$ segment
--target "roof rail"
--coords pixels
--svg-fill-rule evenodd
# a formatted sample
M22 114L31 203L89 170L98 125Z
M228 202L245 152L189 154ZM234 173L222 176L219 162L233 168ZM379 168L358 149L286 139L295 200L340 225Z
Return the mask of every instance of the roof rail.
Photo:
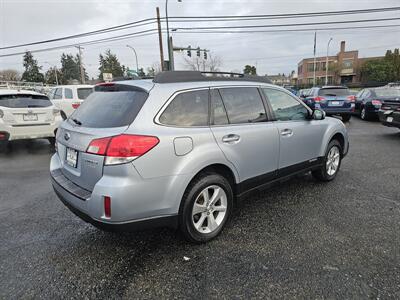
M212 72L190 71L166 71L158 74L154 77L153 82L156 83L170 83L185 82L208 81L247 81L267 83L272 83L267 77L248 75L239 73L223 72Z

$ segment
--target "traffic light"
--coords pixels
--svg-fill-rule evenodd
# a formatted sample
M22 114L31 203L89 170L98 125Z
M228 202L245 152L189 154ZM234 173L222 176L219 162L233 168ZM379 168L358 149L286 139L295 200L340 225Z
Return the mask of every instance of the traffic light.
M207 53L208 52L204 51L204 59L207 60Z
M200 48L201 47L198 47L196 53L197 51L197 56L200 57L200 51L201 53Z
M189 45L188 47L187 54L190 58L191 56L191 46Z

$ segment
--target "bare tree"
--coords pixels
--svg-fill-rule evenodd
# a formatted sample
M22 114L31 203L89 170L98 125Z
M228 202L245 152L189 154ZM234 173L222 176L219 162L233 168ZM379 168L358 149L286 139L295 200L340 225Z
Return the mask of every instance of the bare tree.
M223 65L222 63L222 59L218 56L214 56L208 55L208 59L204 59L204 57L203 56L199 57L198 56L192 57L190 58L185 56L184 59L185 63L184 64L185 67L191 70L198 71L209 71L214 72L219 71L219 68Z
M17 81L21 79L21 77L20 73L16 70L11 69L8 69L0 71L0 80L9 81Z

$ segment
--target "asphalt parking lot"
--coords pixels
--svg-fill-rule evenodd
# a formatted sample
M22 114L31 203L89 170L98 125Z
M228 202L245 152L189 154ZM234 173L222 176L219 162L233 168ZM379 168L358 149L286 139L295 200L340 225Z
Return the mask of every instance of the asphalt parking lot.
M254 193L238 203L232 220L218 239L203 245L187 244L174 230L160 229L135 233L105 233L78 219L57 199L50 185L48 167L52 152L47 141L15 142L7 153L0 153L0 298L148 298L326 298L400 298L400 130L393 128L387 128L376 122L363 122L354 117L348 125L350 136L350 150L335 181L327 184L317 183L309 175L296 178L269 190Z

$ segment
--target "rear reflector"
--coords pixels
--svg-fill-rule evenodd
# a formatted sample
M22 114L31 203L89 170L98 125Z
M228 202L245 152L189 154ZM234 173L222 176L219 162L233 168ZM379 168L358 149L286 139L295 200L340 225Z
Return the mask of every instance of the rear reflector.
M107 218L111 218L111 198L108 196L104 196L104 216Z
M372 105L377 106L381 106L382 104L380 100L373 100L371 101Z
M117 136L109 137L98 139L93 140L88 147L87 152L88 153L99 155L106 156L105 165L119 164L129 162L138 157L142 156L153 148L159 143L159 139L153 136L133 135L123 134Z
M355 102L356 98L354 95L351 95L346 98L352 102Z
M325 100L325 98L320 96L316 96L318 97L314 97L313 100L316 102L320 102Z
M80 103L72 103L72 107L75 109L77 109L80 105Z

